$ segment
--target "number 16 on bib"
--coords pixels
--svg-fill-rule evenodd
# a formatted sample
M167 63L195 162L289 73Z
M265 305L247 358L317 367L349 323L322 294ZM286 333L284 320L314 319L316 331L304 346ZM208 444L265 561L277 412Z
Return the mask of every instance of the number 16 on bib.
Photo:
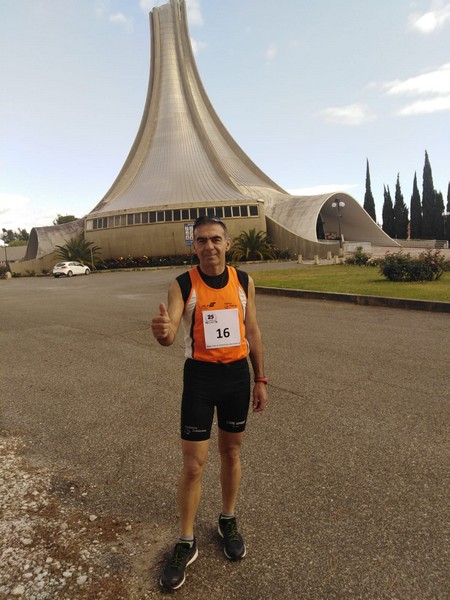
M213 311L203 311L203 324L205 339L205 344L207 349L237 346L241 345L238 308L224 309Z

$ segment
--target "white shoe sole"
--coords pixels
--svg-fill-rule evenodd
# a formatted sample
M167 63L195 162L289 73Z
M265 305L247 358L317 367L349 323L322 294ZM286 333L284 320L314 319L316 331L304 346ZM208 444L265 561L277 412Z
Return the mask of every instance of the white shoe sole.
M184 574L183 580L176 586L165 585L162 580L162 578L161 577L159 582L162 587L165 588L169 589L176 590L182 587L186 580L186 574ZM186 568L196 560L198 556L198 548L196 548L196 552L195 553L187 563L185 568Z
M238 557L232 557L227 554L225 547L223 548L225 556L230 560L235 561L236 561L240 560L246 556L246 552L247 554L245 543L244 546L244 551L242 555ZM224 539L224 536L220 528L220 525L218 525L218 532L221 538Z

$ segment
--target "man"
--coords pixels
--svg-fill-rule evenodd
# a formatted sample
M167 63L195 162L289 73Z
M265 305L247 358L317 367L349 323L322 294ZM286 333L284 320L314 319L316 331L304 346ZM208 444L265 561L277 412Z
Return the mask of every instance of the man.
M193 248L199 260L199 266L179 276L169 287L168 307L161 303L159 314L152 319L152 331L159 344L166 346L173 344L182 320L184 325L186 359L184 370L181 415L181 442L183 457L183 465L178 488L178 503L180 518L180 538L170 559L165 566L160 582L165 588L178 589L185 581L185 568L199 556L194 535L194 524L200 499L202 474L207 458L213 415L216 407L218 422L218 444L221 461L220 479L222 492L222 511L219 516L218 531L224 542L224 553L229 560L239 560L247 554L245 544L237 528L235 509L241 477L240 449L243 439L250 399L250 375L247 355L251 359L255 384L253 390L252 407L254 412L263 412L267 401L266 385L268 381L264 374L262 341L256 315L254 282L247 274L226 265L226 253L232 245L225 225L218 217L204 216L195 221Z

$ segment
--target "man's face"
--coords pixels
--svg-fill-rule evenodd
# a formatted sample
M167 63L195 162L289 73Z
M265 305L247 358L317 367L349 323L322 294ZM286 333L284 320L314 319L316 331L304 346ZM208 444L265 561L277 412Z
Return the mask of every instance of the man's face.
M195 230L193 248L200 261L200 267L204 269L220 267L225 267L226 252L229 250L231 243L224 230L220 224L212 223L206 223L198 226Z

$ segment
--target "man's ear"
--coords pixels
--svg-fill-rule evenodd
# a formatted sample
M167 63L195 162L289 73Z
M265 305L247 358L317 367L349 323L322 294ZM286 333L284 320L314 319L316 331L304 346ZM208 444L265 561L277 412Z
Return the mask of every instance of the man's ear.
M231 247L231 239L232 238L228 237L226 239L226 251L228 251Z

